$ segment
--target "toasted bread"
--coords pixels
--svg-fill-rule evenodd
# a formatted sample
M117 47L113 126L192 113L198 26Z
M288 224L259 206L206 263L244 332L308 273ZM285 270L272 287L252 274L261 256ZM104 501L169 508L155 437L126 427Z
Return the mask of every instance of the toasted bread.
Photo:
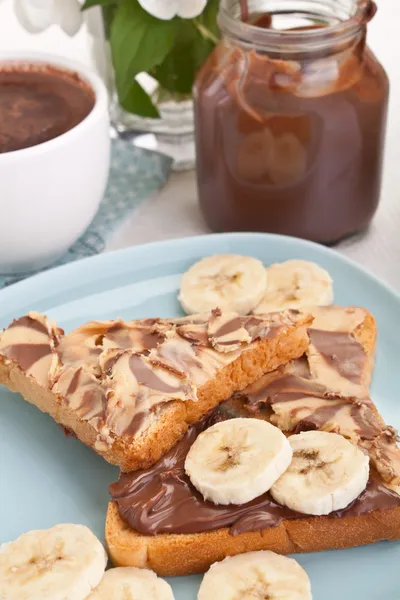
M168 320L155 319L129 322L92 322L66 336L43 316L33 313L16 321L0 335L0 382L12 390L21 393L26 400L52 416L55 420L111 463L119 466L124 471L147 467L153 464L181 438L191 423L198 421L205 413L230 396L235 390L242 389L265 373L274 369L303 354L308 345L307 326L312 318L292 311L260 317L227 317L217 312L210 316ZM236 323L229 336L218 339L218 331L209 329L214 322L219 328Z
M360 346L366 357L359 365L358 387L353 387L352 391L359 392L359 398L342 398L336 389L334 395L324 385L320 372L316 372L318 381L309 378L305 380L310 387L312 399L319 398L324 402L348 402L350 406L358 406L375 417L368 421L376 438L365 439L355 432L354 443L360 443L370 454L374 477L369 485L371 503L362 505L361 514L357 514L358 509L343 511L339 514L319 517L307 516L280 519L274 526L252 530L236 531L228 527L196 532L196 505L186 512L188 521L195 524L187 528L182 515L182 502L181 498L179 523L182 529L190 529L190 532L173 532L173 526L169 527L170 533L166 532L173 510L168 504L167 517L161 516L165 529L161 532L152 530L153 535L142 533L130 526L124 515L129 519L129 506L133 506L132 498L135 493L135 473L127 475L133 481L126 479L126 495L122 492L117 499L109 504L106 521L105 537L110 556L114 565L148 567L165 576L184 575L205 571L211 564L228 556L254 550L270 550L284 554L344 548L373 543L382 540L400 539L400 484L391 485L386 479L395 478L396 464L389 464L380 452L374 452L374 444L383 437L384 442L390 445L393 460L397 462L397 482L400 482L400 452L394 438L391 438L391 428L386 428L375 406L369 398L365 397L371 378L376 339L376 325L373 316L367 311L356 309L357 318L351 324L348 333ZM274 404L265 412L259 404L268 401L268 390L271 383L289 378L292 393L293 377L298 377L300 383L305 383L300 377L292 374L304 368L299 360L299 364L289 365L265 376L242 393L237 394L220 408L236 415L270 419L273 414ZM315 325L317 332L326 317L334 308L317 310ZM340 429L341 422L335 423L334 418L331 423L323 423L326 430L344 434ZM140 472L139 476L141 484L141 495L136 498L135 507L143 500L143 491L146 479ZM248 413L252 397L257 399L259 411ZM372 485L378 485L384 498L380 505ZM157 462L148 479L154 481L159 476L156 472ZM151 488L167 493L162 481L159 487ZM145 516L153 503L146 507L141 503ZM298 427L300 422L294 422L290 425ZM123 502L122 511L119 504L121 497ZM183 470L177 477L185 477ZM151 516L152 525L155 516L152 511ZM167 479L167 487L173 479ZM158 497L162 503L162 496L159 492ZM180 454L177 446L176 457ZM165 457L165 465L170 458Z

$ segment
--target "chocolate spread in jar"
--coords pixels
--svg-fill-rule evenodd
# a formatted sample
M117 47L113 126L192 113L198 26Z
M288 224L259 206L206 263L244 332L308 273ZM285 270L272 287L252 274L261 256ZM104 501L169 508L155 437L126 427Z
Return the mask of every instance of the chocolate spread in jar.
M94 91L77 74L47 65L5 63L0 65L0 153L10 152L34 146L53 139L70 130L86 118L93 108L95 101Z
M361 23L353 38L339 44L326 26L295 27L291 33L296 37L303 36L302 46L291 46L290 52L285 50L287 37L282 37L281 49L276 37L265 50L260 43L251 41L258 34L268 35L273 26L271 15L262 15L252 22L253 28L246 36L246 44L229 32L211 56L198 76L195 91L197 170L200 205L207 222L213 231L261 231L292 235L329 244L368 226L376 210L379 200L389 87L387 76L375 57L365 46L366 26ZM306 49L304 37L319 36L321 49L317 50Z

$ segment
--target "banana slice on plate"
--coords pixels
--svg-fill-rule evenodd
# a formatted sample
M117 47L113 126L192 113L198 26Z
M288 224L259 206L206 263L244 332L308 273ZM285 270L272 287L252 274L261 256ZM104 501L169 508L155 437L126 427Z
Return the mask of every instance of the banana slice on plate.
M0 549L0 597L9 600L84 600L100 582L104 574L107 561L107 555L101 543L87 527L80 525L62 524L46 530L32 531L20 536L17 540L3 545Z
M191 447L185 460L185 470L193 484L206 500L210 500L216 504L244 504L266 492L288 467L292 458L292 449L284 434L277 428L265 421L249 418L235 418L214 425L200 434Z
M227 558L220 562L212 565L204 577L198 593L198 600L209 600L213 598L220 600L258 600L270 599L289 600L312 600L311 585L307 574L297 561L274 553L270 551L258 551Z
M223 311L233 311L245 316L259 304L265 293L267 284L267 277L264 265L258 260L252 257L229 254L222 254L207 257L194 264L182 277L179 300L185 312L189 314L208 312L218 307Z
M315 306L325 306L333 303L333 282L328 272L315 263L299 260L290 260L279 264L274 264L267 268L267 288L263 298L253 311L256 314L260 314L288 309L297 309Z
M153 571L145 569L140 569L132 567L122 567L108 570L105 574L101 582L94 592L86 600L174 600L174 596L170 585L165 581L157 576Z
M369 476L369 458L360 449L338 434L318 431L308 431L288 438L293 451L293 459L289 467L272 487L270 493L277 502L291 509L305 514L316 515L327 515L336 510L344 509L359 496L366 487Z

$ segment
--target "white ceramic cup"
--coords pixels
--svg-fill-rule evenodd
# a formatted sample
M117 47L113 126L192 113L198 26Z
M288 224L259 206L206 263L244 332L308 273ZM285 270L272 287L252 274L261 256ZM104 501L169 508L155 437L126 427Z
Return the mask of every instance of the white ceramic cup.
M24 149L0 154L0 274L28 273L48 265L60 258L86 229L92 220L103 197L108 177L110 158L110 138L107 90L99 77L87 67L69 59L41 53L26 52L0 53L0 66L5 63L44 64L51 65L77 73L94 90L95 104L89 115L72 129L56 138L38 145Z

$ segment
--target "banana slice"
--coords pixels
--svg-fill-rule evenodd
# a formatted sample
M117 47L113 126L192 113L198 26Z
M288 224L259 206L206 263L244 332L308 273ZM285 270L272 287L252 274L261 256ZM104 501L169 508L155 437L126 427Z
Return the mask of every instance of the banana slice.
M267 289L263 298L254 310L255 315L292 308L297 309L315 306L325 306L333 303L333 283L329 273L315 263L298 260L291 260L278 264L274 264L267 268Z
M209 600L213 598L220 600L264 600L268 599L291 600L312 600L311 585L307 574L297 561L291 558L281 556L270 551L257 551L226 558L221 562L213 564L205 575L198 593L198 600Z
M252 257L229 254L222 254L207 257L194 264L182 277L179 299L185 312L189 314L207 312L218 307L223 311L230 311L245 315L254 309L261 300L266 290L267 280L265 268L260 261Z
M270 489L273 484L289 466L292 458L292 449L287 439L279 429L263 420L247 418L237 418L218 423L201 433L191 447L185 461L185 470L194 486L198 489L206 500L210 500L216 504L243 504L252 500Z
M0 549L0 598L10 600L85 600L102 579L107 561L107 556L101 543L87 527L80 525L62 524L46 530L32 531L21 536L17 540L3 545Z
M101 582L94 592L86 600L174 600L174 596L170 585L165 581L157 576L153 571L131 567L110 569L106 572Z
M369 458L360 449L338 434L318 431L308 431L288 438L293 450L293 459L288 469L272 487L270 493L277 502L299 512L314 515L326 515L336 510L344 509L361 494L366 487L369 476Z

